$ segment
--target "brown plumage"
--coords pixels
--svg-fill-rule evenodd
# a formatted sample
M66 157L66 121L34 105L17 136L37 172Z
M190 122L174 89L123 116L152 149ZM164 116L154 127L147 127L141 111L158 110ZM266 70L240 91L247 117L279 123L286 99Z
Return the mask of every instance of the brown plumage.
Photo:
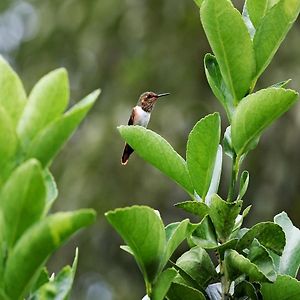
M157 94L153 92L146 92L141 95L137 104L132 110L131 115L128 122L128 125L137 125L145 127L147 127L147 126L149 122L151 113L158 98L161 97L169 95L169 93L159 94ZM121 160L122 165L126 165L130 156L134 151L134 150L131 146L126 143L124 149Z

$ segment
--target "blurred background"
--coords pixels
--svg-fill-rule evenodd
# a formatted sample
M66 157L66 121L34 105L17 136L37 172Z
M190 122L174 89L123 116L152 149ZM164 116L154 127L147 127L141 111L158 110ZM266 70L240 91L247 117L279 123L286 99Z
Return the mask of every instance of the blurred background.
M97 223L80 233L55 254L49 262L49 269L55 273L64 265L72 262L76 245L80 250L79 266L71 299L129 300L142 298L144 294L143 280L132 258L118 247L123 243L104 218L104 213L112 209L136 204L147 205L159 209L166 224L189 216L172 206L176 203L186 200L188 196L173 183L134 154L126 167L121 166L120 157L124 144L116 129L118 125L127 123L130 112L142 92L149 90L157 92L169 92L173 94L157 104L149 127L167 139L180 154L184 156L188 133L196 122L206 114L216 111L224 112L208 87L203 68L203 57L210 49L200 23L198 10L193 1L155 0L0 0L0 52L20 75L28 94L39 78L51 70L63 66L69 71L71 90L71 106L93 90L100 87L102 91L100 98L80 128L58 157L52 168L60 193L53 211L93 207L98 213ZM283 210L287 211L296 226L300 226L300 107L298 103L264 134L257 149L251 152L243 167L250 171L250 187L245 197L245 205L254 204L245 226L250 226L259 221L271 220L273 216ZM299 21L292 29L269 67L257 84L258 89L289 78L293 78L290 87L300 90L300 57L299 53L300 27ZM229 174L227 157L224 159L221 194L225 196ZM222 131L228 125L224 117ZM242 1L234 1L240 7Z

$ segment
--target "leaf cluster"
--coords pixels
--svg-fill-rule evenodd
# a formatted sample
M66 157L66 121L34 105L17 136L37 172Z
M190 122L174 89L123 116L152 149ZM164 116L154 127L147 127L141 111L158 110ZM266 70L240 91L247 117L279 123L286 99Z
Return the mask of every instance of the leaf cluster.
M94 210L85 209L72 212L61 212L49 214L50 209L58 195L56 184L49 168L55 156L70 137L92 106L97 98L99 91L94 92L65 112L69 99L69 86L67 73L63 68L53 71L41 78L27 97L20 79L3 58L0 58L0 178L0 291L1 299L53 299L67 299L71 288L76 268L78 257L77 253L72 267L66 266L55 276L49 276L45 267L47 260L55 250L59 247L73 234L81 228L91 224L95 218Z
M291 26L299 14L300 0L246 0L242 15L229 0L194 0L200 10L201 21L213 53L205 56L204 63L207 80L214 94L226 111L229 124L222 137L221 120L217 112L204 117L196 124L189 134L186 149L186 158L181 157L164 138L150 130L139 126L122 126L118 128L121 135L137 154L173 180L189 194L191 200L175 205L199 218L199 223L191 223L188 219L165 227L158 212L148 207L136 206L115 210L105 214L108 220L121 236L127 245L121 248L133 255L144 276L147 296L153 300L199 299L297 299L300 294L300 282L295 279L300 265L298 239L299 231L284 212L277 215L272 222L259 223L250 228L242 228L243 221L249 212L251 207L242 209L244 197L249 184L249 172L242 169L242 163L250 151L256 147L263 133L270 125L291 108L298 98L298 93L285 87L289 81L285 81L255 92L255 83L269 64ZM232 164L227 197L222 197L218 192L224 153ZM174 261L170 257L180 243L186 240L190 249ZM215 255L217 259L217 264L213 263Z

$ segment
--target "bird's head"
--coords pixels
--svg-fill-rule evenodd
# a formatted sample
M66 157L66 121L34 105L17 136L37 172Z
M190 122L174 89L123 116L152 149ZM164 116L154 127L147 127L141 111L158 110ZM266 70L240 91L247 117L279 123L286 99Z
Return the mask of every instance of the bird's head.
M139 105L146 111L151 112L152 109L154 105L158 99L159 98L165 96L170 95L170 93L167 93L157 94L153 92L146 92L142 94L139 99Z

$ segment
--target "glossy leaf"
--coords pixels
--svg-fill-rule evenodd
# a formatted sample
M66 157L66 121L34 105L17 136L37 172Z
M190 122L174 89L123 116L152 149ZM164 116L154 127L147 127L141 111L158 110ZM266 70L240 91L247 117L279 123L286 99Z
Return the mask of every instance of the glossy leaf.
M211 205L211 198L212 198L214 194L218 193L222 169L223 159L223 155L222 146L220 145L218 145L217 153L212 175L211 182L205 199L205 203L209 206Z
M231 134L231 126L228 126L225 131L223 141L223 147L225 154L231 158L233 158L233 156L235 153L232 143Z
M21 114L26 103L26 94L22 83L18 76L12 69L4 59L0 55L0 87L1 85L0 94L0 104L5 110L8 114L11 120L12 127L15 128Z
M248 96L242 100L237 108L232 121L231 131L232 135L232 142L235 149L236 153L240 155L248 151L253 147L251 147L255 141L265 129L291 107L297 99L298 94L294 91L280 88L268 88L257 92Z
M27 145L36 135L36 134L48 124L58 118L64 112L69 100L69 85L66 69L58 69L49 73L40 79L31 92L18 126L18 133L21 139L23 145Z
M299 14L300 8L300 0L280 0L277 4L273 6L261 21L256 31L253 41L253 45L255 53L257 67L256 68L256 77L258 78L266 68L269 64L280 45Z
M235 9L230 1L226 0L210 0L204 2L201 7L201 20L209 42L218 62L222 76L226 84L234 98L234 103L237 104L239 100L243 98L248 91L255 71L255 59L251 39L246 27L238 10Z
M262 295L264 300L293 300L300 299L300 282L294 278L291 277L287 275L279 275L276 280L275 283L269 284L266 283L262 285L261 290Z
M4 109L4 108L0 106L0 162L0 177L5 178L11 168L12 162L17 150L18 144L18 139L11 119ZM1 179L0 182L1 184Z
M247 258L240 254L236 251L230 249L225 252L225 261L229 275L230 279L233 280L240 276L240 275L244 274L248 275L251 281L268 282L272 282L273 276L271 279L258 268L258 266L253 263Z
M238 236L240 232L240 228L243 223L243 221L248 214L252 206L250 205L244 209L243 213L238 215L235 221L235 223L234 227L230 236L232 238L234 238Z
M201 287L206 288L208 284L212 279L217 278L217 274L214 266L207 252L202 248L198 246L192 248L186 252L176 261L176 265L186 272L190 277L198 283Z
M94 104L100 92L101 91L97 90L87 96L81 101L75 105L67 112L62 116L39 132L34 139L30 145L27 155L27 157L35 157L41 162L44 167L49 165L55 156L65 143L70 137L91 108Z
M13 172L3 187L0 198L0 206L3 212L5 220L6 235L6 239L9 249L12 248L15 243L25 231L29 227L40 219L43 213L45 205L46 191L41 167L38 161L31 159L20 166Z
M135 150L138 155L161 171L166 175L172 179L182 187L190 194L194 195L194 189L187 168L185 160L176 152L168 142L159 135L150 130L140 126L120 126L118 129L121 135L130 146Z
M262 222L264 223L259 223L255 225L244 234L239 241L237 245L238 252L239 251L249 247L254 239L255 238L265 247L275 252L276 254L281 255L285 245L285 236L283 231L280 226L274 223L270 222Z
M177 265L175 263L171 262L174 268L178 271L178 275L174 278L173 282L176 283L186 285L190 287L194 288L200 291L204 289L187 273Z
M216 113L207 116L199 121L190 132L187 145L187 154L186 152L187 165L194 187L198 195L200 195L202 199L205 199L211 183L220 138L220 117L218 113Z
M196 201L186 201L184 202L183 202L175 204L175 206L182 209L187 212L197 216L201 219L202 219L208 214L209 208L205 203Z
M255 34L256 30L253 24L249 15L246 3L244 5L242 14L243 20L247 28L251 38L252 40Z
M58 191L56 183L54 178L49 169L45 169L44 172L44 181L46 185L46 204L44 212L47 213L56 199L58 195Z
M229 236L235 224L235 220L239 213L241 209L242 205L242 201L233 202L229 202L222 200L219 196L215 194L212 198L212 200L210 208L209 215L214 225L217 235L220 240L224 242Z
M234 107L233 98L224 81L217 61L214 55L207 53L204 58L204 64L206 76L209 84L214 94L223 106L227 114L229 120L231 120L232 115L234 110Z
M186 285L176 283L172 283L170 290L168 292L167 296L169 300L204 300L206 299L204 295L198 290L193 288Z
M295 227L285 212L283 212L274 217L274 222L282 228L285 234L286 242L282 255L280 259L279 270L277 271L281 274L289 275L296 278L299 268L300 264L300 230Z
M247 0L246 3L248 13L250 17L251 21L255 28L257 28L259 25L263 17L264 17L268 10L268 4L269 0Z
M241 176L240 179L240 186L239 191L238 200L241 200L245 194L247 190L249 182L249 172L245 170L246 171L243 171Z
M132 251L146 281L153 282L160 271L161 261L164 256L166 248L166 236L164 226L161 219L153 209L145 206L133 206L128 208L118 209L106 213L105 216L110 223L120 235Z
M4 282L7 295L12 299L23 299L26 292L28 292L31 286L39 274L39 271L49 256L55 250L68 238L79 229L92 223L95 218L95 213L91 210L79 210L79 211L63 213L56 213L42 220L31 227L22 235L13 249L7 261L4 277Z
M152 297L151 299L156 300L164 300L167 293L170 287L173 280L177 274L177 271L173 268L169 268L162 272L158 278L158 279L153 288L153 292Z
M164 259L161 264L162 269L163 268L171 256L177 248L190 234L193 229L194 228L189 226L189 221L190 220L186 219L182 221L170 224L165 228L167 244L166 245L166 250L165 254Z
M272 258L271 257L265 247L260 244L256 239L254 239L249 250L249 252L247 258L258 267L261 272L271 281L275 281L276 279L277 273L276 275L275 269Z

